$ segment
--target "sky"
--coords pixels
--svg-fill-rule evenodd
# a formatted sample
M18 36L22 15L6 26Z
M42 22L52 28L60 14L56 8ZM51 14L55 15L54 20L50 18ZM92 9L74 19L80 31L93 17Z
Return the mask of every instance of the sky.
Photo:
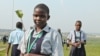
M49 7L50 11L50 18L47 23L48 23L48 25L57 30L59 27L62 31L63 32L68 32L72 30L74 30L75 27L74 26L76 20L81 20L82 22L82 30L86 32L87 33L100 33L100 0L0 0L0 8L1 6L0 11L0 29L15 29L16 22L20 21L20 20L17 16L15 12L15 11L19 9L20 10L22 10L24 14L22 20L23 18L23 24L24 22L25 29L29 29L31 25L32 27L34 24L32 16L34 7L38 4L40 3L44 3L45 4Z

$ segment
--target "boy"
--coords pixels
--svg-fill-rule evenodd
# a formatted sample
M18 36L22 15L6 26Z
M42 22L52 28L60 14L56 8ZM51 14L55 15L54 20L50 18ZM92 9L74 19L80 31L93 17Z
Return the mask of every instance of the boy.
M25 34L28 36L24 36L24 40L23 38L21 43L22 44L20 44L18 49L20 49L23 55L24 53L25 55L26 56L63 56L63 50L62 46L61 37L58 32L53 29L47 25L47 21L48 21L50 17L49 13L49 9L48 6L47 6L44 4L39 4L34 8L33 19L33 20L35 24L34 28L27 33Z

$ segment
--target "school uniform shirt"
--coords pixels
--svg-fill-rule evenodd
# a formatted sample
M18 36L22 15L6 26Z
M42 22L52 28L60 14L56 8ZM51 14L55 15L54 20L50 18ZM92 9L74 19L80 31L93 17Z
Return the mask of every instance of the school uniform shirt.
M69 39L70 40L71 40L72 43L75 43L75 35L74 31L76 32L76 36L79 38L77 39L82 39L78 41L82 41L86 40L86 34L81 30L82 31L78 31L73 30L73 31L70 32L67 38L67 43ZM81 34L81 38L80 37ZM80 34L80 32L81 32L81 33ZM77 40L76 39L76 41L77 41Z
M24 34L24 32L20 29L17 28L17 29L11 32L8 40L8 43L10 43L14 45L15 44L19 44Z
M42 32L43 31L47 32L46 35L45 35L41 45L41 50L39 51L43 54L51 54L51 56L64 56L63 51L62 43L60 34L58 33L59 32L51 28L47 25L43 28ZM40 33L38 31L38 33L35 31L35 26L33 30L31 30L27 31L24 36L20 43L19 47L17 48L20 49L22 53L25 53L26 51L27 46L28 38L32 31L34 30L33 37L37 37L37 33L38 34ZM34 46L34 48L35 48L35 47Z

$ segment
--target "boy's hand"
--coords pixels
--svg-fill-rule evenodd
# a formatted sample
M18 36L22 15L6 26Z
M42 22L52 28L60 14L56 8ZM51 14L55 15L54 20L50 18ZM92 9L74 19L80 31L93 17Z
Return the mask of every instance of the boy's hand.
M80 42L76 43L73 43L73 46L77 47L82 43Z

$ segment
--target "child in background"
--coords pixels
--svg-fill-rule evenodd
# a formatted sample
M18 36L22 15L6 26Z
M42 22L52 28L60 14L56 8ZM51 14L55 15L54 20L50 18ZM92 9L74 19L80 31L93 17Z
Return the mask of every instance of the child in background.
M67 42L70 46L71 45L70 55L68 56L86 56L85 47L84 46L86 43L86 34L81 30L82 24L82 23L79 19L77 22L76 20L75 26L75 30L71 31L68 36L67 38Z

